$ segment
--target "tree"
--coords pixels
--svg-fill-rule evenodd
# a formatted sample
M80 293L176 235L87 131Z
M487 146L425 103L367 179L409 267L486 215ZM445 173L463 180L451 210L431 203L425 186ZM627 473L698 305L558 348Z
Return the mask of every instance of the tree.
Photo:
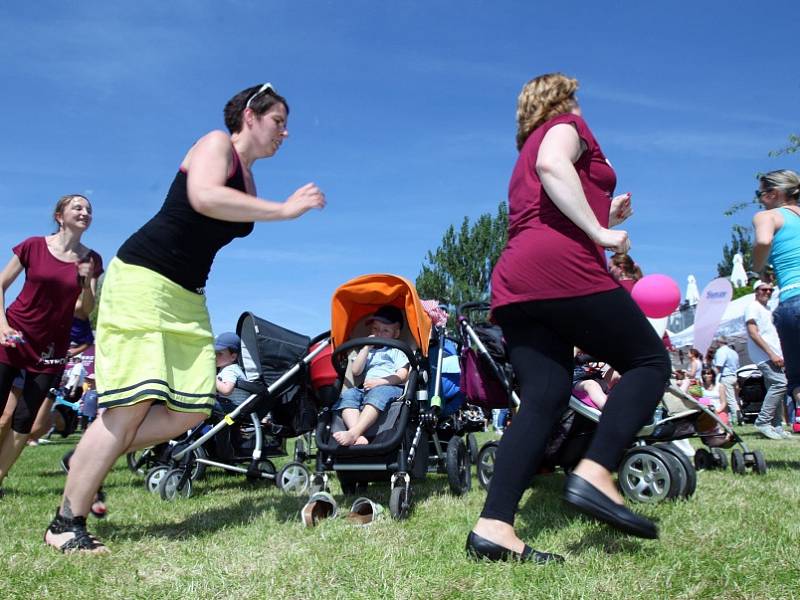
M796 152L800 152L800 135L790 134L788 139L790 144L783 148L771 152L768 154L772 157L796 153Z
M508 210L505 202L500 202L494 216L488 213L483 214L470 226L469 218L465 216L458 233L452 224L445 232L440 246L434 251L428 251L420 273L416 280L416 286L421 298L434 298L446 304L457 306L466 302L488 300L491 273L506 243L508 223Z
M718 276L723 277L730 276L733 266L733 258L736 253L741 253L743 258L743 266L746 272L752 271L752 253L751 228L736 224L732 228L732 235L730 245L726 244L723 248L723 261L717 264Z

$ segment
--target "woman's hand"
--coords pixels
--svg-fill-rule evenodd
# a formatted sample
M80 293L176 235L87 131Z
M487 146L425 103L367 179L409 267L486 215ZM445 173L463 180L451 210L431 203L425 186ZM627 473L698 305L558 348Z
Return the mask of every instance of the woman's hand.
M18 343L22 342L22 336L21 332L7 325L3 327L0 327L0 345L7 347L16 348Z
M296 218L302 215L309 210L314 208L321 209L325 206L326 202L324 193L313 183L308 183L297 190L285 201L283 207L284 217L288 219Z
M630 243L627 231L606 229L601 227L597 229L592 237L592 241L606 249L621 253L627 253L630 248Z
M617 196L612 199L609 214L609 227L613 227L623 222L633 214L631 203L631 194L630 192Z
M89 288L91 280L94 274L95 266L94 260L90 255L89 257L81 260L76 263L79 281L83 288Z

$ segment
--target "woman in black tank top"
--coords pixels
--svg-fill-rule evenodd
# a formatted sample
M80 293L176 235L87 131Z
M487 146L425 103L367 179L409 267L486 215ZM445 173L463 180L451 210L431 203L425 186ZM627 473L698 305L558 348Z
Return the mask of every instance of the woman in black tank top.
M214 130L201 138L186 154L160 211L122 245L116 258L110 263L101 298L102 310L98 321L96 366L99 407L106 409L85 433L73 455L61 506L44 537L47 543L63 551L108 552L103 543L87 533L85 521L94 496L110 468L122 453L169 440L200 423L207 415L214 400L214 356L210 326L203 291L214 257L221 247L252 232L254 222L292 219L325 205L325 196L313 182L302 186L281 203L257 197L251 169L256 160L273 156L287 137L288 104L269 83L242 90L227 103L223 112L229 133Z

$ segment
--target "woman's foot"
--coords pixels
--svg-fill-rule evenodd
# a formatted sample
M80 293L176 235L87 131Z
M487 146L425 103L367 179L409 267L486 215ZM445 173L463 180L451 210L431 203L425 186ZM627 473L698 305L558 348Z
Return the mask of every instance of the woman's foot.
M517 538L508 524L502 523L511 529L511 535L506 531L499 536L507 539L514 538L513 546L520 549L514 550L507 546L488 539L473 531L468 536L465 549L468 555L473 558L494 561L519 560L525 562L534 562L538 564L544 564L550 562L563 562L563 557L559 555L535 550ZM492 524L501 522L481 518L475 528L492 530L496 532L503 531L502 527L496 527Z
M584 479L575 473L571 473L567 478L564 490L564 500L573 507L583 513L628 534L649 539L657 539L659 535L657 526L650 520L631 511L622 504L615 502L590 482Z
M599 464L591 460L583 458L573 471L573 473L589 483L616 504L623 505L624 501L610 472Z
M111 552L105 545L86 530L86 518L81 516L69 518L62 516L57 508L56 515L46 531L44 537L45 543L65 553L82 552L96 554L105 554Z
M106 496L101 485L101 487L96 494L93 502L91 506L90 511L92 515L99 519L105 518L107 514L107 507L105 503Z

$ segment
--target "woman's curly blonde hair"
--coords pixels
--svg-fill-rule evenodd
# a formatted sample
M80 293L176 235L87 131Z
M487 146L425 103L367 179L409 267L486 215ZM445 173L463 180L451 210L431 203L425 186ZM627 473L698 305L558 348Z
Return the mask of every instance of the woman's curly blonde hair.
M579 86L577 80L566 76L560 73L551 73L536 77L525 84L518 98L516 115L517 121L517 149L521 150L525 142L530 135L539 125L556 116L570 112L575 104L574 95Z

